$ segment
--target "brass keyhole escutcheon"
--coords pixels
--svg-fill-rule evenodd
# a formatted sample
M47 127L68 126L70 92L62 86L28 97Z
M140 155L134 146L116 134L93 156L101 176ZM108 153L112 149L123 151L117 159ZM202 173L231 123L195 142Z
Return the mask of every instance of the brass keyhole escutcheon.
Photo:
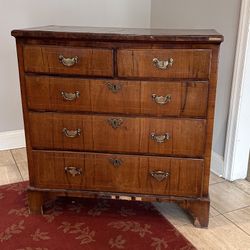
M118 93L121 89L122 87L122 85L118 83L114 84L116 83L112 83L108 82L107 85L108 89L114 93Z
M115 167L120 167L122 163L122 160L117 158L110 158L109 160L111 164Z
M109 117L108 122L110 126L111 124L112 128L116 129L122 125L123 121L123 119L119 118L110 118Z

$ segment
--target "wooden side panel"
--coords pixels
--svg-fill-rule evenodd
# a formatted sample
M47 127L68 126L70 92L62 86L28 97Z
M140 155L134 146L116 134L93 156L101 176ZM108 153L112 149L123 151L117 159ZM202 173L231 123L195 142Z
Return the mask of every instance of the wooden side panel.
M211 50L207 49L152 49L148 50L142 49L120 49L117 53L117 58L118 76L123 77L146 77L153 78L151 77L162 78L187 78L208 79L210 71ZM165 69L160 69L155 66L153 62L154 57L155 58L161 61L168 61L173 58L173 65L168 67Z
M33 151L33 156L36 166L36 187L62 188L71 189L97 190L119 192L127 192L147 194L173 195L178 196L200 196L201 190L201 185L203 169L203 160L191 160L157 157L154 158L123 155L100 154L82 153L61 153L53 152ZM169 174L169 176L160 181L152 177L151 173L155 171L162 171ZM66 167L77 168L81 174L74 176L65 170ZM121 161L121 165L115 167L110 160L117 159Z
M25 72L49 73L54 74L86 75L103 76L113 76L113 54L112 50L108 49L77 48L73 47L55 46L29 45L24 46L24 66ZM67 59L71 59L77 57L77 63L69 67L62 64L59 59L61 55Z
M204 158L205 162L204 174L203 187L203 196L207 198L209 191L209 185L210 169L211 157L212 143L213 133L214 119L215 103L216 93L217 83L218 61L219 46L213 46L212 59L212 65L211 70L208 100L207 121L206 133L207 139L206 137L205 154Z

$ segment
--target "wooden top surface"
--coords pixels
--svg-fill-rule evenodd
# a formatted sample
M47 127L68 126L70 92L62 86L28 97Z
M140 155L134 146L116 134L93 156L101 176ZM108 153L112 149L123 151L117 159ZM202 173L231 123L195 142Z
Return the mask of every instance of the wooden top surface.
M38 38L63 39L76 39L87 40L120 41L149 41L170 42L174 41L181 42L185 42L189 41L194 42L198 42L221 43L223 40L223 36L214 30L205 30L197 29L187 30L165 29L151 29L129 28L108 28L72 26L56 26L52 25L50 26L38 27L34 28L14 30L10 33L15 37Z

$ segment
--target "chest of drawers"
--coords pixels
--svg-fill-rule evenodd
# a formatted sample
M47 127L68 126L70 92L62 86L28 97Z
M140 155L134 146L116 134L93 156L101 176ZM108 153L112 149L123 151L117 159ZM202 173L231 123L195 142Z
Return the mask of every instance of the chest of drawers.
M212 136L217 75L218 51L224 37L212 30L157 30L46 26L38 28L11 31L16 38L28 159L30 183L28 190L30 212L41 213L44 202L50 197L59 196L106 197L119 199L125 196L131 200L176 202L190 213L196 226L206 227L208 223L209 207L209 196L208 192Z

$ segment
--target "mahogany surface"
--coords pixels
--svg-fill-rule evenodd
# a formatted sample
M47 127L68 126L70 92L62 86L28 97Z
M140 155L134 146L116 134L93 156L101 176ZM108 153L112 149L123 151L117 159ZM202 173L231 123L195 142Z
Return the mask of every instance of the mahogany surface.
M16 37L25 130L30 180L29 195L29 205L31 213L43 213L42 207L46 200L59 196L95 197L118 198L127 197L132 200L176 202L193 216L195 226L207 227L209 218L209 178L216 89L219 46L224 37L213 30L181 30L135 29L47 26L43 27L12 31L12 35Z

